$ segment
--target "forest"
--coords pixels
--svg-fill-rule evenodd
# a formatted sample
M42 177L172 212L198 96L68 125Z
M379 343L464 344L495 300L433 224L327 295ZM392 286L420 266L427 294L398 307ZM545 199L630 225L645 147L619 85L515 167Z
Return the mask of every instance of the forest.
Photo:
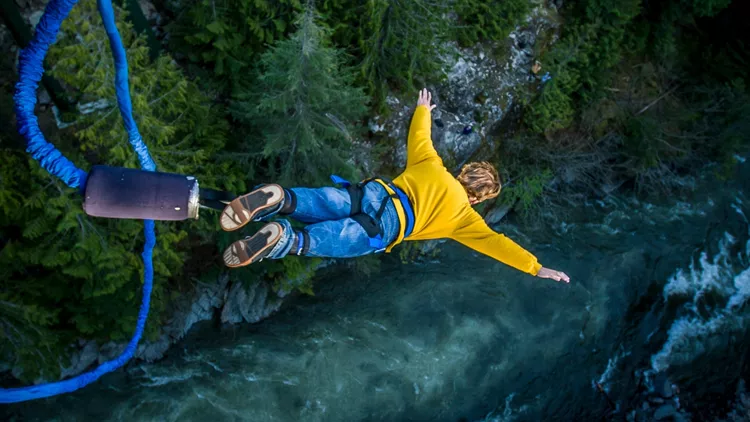
M503 119L495 122L478 113L473 122L482 139L470 158L495 163L505 183L500 197L480 209L484 214L504 206L517 224L532 224L539 219L562 218L562 206L625 191L644 197L678 197L691 189L698 172L710 168L721 180L747 151L750 128L750 33L748 4L740 0L366 0L154 0L149 19L134 0L117 1L116 17L128 54L135 119L160 171L198 176L202 186L241 193L270 180L286 186L323 186L333 172L355 180L375 175L397 176L394 154L407 140L372 130L372 120L394 114L394 98L414 106L418 88L438 89L446 83L452 54L487 55L502 63L515 40L509 36L542 11L553 11L549 30L537 34L527 81L512 88L513 101L503 105ZM80 340L127 342L135 325L142 281L142 224L137 221L94 219L82 212L80 195L43 171L25 151L24 140L16 133L13 103L18 47L7 20L0 34L6 52L0 58L0 352L0 371L15 370L3 380L10 385L55 378ZM93 0L78 1L47 58L45 72L58 83L57 93L41 92L37 115L46 137L84 170L99 164L137 168L114 98L113 65L106 35ZM216 214L204 210L197 222L157 222L158 243L154 253L155 280L147 338L156 339L174 300L224 273L220 253L233 239L218 230ZM315 294L311 279L321 260L286 258L230 272L231 279L244 284L267 283L275 291ZM417 246L403 245L395 251L403 260L413 260L421 253ZM29 15L44 4L15 3L30 31ZM372 271L380 258L369 258L350 265L357 271ZM479 105L491 94L467 99Z

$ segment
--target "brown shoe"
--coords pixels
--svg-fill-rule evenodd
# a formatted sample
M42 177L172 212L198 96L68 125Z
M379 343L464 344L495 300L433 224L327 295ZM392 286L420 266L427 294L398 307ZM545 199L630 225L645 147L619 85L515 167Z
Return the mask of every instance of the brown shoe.
M284 199L284 191L282 187L276 184L269 184L261 187L245 195L239 197L230 202L224 209L221 216L220 221L221 228L226 231L234 231L243 227L248 223L257 219L277 209Z
M280 240L283 234L284 228L278 223L273 222L265 225L254 235L245 239L233 243L223 252L223 260L228 267L233 268L245 266L262 260Z

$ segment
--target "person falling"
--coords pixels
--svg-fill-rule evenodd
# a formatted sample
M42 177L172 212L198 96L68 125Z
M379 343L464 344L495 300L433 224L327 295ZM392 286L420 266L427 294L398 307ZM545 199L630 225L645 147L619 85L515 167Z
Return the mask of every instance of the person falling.
M252 221L265 221L277 215L291 218L309 225L295 232L287 218L268 223L252 236L232 243L223 253L224 263L230 267L242 267L266 258L280 259L291 253L302 256L342 258L356 257L384 251L389 252L402 241L450 238L519 270L535 276L569 283L569 278L565 273L543 267L533 255L502 234L494 232L471 206L498 196L501 186L497 170L488 162L475 162L464 165L457 178L447 170L432 144L431 129L431 93L424 89L420 93L408 135L406 169L392 182L382 178L371 178L354 185L334 175L332 179L344 187L300 188L286 189L277 184L267 184L230 202L223 211L220 220L221 228L227 231L236 231Z

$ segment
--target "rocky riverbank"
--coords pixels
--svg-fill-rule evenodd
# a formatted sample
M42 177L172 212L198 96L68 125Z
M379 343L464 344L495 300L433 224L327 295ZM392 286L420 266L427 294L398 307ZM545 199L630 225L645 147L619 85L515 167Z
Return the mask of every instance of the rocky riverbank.
M259 282L246 286L240 281L232 282L227 274L223 274L213 283L198 283L191 294L174 302L170 318L162 327L159 337L155 341L142 340L136 352L135 358L149 362L161 359L172 345L181 340L194 324L216 318L222 323L254 323L266 318L279 309L283 301L284 293L275 293L267 283ZM78 344L71 346L77 349L71 356L70 363L66 365L61 365L60 379L79 374L94 366L114 358L124 351L126 343L109 342L104 344L99 344L95 341L81 339ZM20 369L16 367L11 371L16 378L20 377ZM36 383L48 381L40 379Z

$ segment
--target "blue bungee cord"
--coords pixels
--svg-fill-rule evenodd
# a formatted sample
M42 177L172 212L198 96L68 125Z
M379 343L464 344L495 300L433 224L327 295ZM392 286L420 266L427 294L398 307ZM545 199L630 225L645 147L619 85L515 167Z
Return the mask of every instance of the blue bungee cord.
M54 41L62 23L78 0L51 0L46 7L45 12L38 24L32 41L22 50L19 60L19 77L14 98L19 133L26 139L28 152L51 174L58 177L69 187L82 189L86 186L87 173L78 168L51 144L46 141L39 127L34 111L36 100L36 90L43 74L43 62L50 45ZM105 374L121 367L134 355L145 326L149 310L153 279L153 268L152 255L156 240L153 220L144 220L145 245L142 254L144 265L144 280L141 304L135 331L125 350L118 357L102 364L93 370L63 381L18 388L0 389L0 403L13 403L54 396L74 391L95 381ZM99 11L109 38L116 71L115 81L117 101L130 142L138 157L142 170L155 171L156 167L139 133L132 115L132 106L129 91L126 53L115 24L114 11L110 0L97 0Z

